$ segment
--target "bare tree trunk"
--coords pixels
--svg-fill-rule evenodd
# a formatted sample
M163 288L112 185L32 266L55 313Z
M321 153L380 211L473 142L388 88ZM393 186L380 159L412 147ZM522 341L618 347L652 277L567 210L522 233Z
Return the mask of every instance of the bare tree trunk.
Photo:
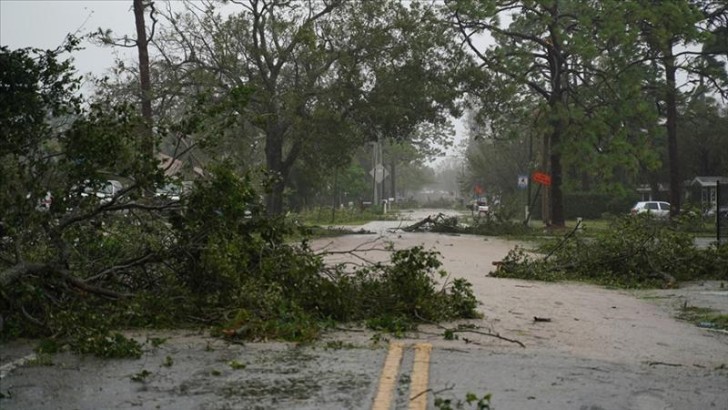
M563 201L562 182L562 175L561 156L559 152L554 152L552 147L550 159L551 165L551 177L552 181L551 192L551 220L553 225L559 227L565 227L565 221ZM552 139L552 144L558 146L558 142ZM555 134L554 138L558 138Z
M671 216L675 216L679 215L681 207L681 185L679 167L677 140L676 73L675 58L672 52L672 44L666 46L664 62L666 81L666 106L667 114L666 125L668 141L668 153L669 167Z
M152 131L153 121L151 99L151 91L150 68L148 49L148 40L146 30L144 12L145 7L144 0L133 0L133 5L137 36L136 42L138 51L141 98L141 112L145 124L141 139L142 152L149 158L153 158L154 154L154 143Z
M272 184L266 198L266 208L268 215L281 215L283 208L283 193L285 185L284 182L288 175L283 175L283 138L275 130L267 135L265 148L266 156L266 164L269 172L276 172L279 174L274 176L275 180Z

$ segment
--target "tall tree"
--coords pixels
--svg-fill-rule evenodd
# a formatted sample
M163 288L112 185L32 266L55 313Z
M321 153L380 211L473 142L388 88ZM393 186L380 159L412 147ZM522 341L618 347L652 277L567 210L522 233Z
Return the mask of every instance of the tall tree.
M150 68L148 48L149 39L147 36L145 18L145 7L152 7L152 2L146 5L144 0L133 0L133 7L135 19L136 34L136 46L138 51L141 106L141 114L146 123L143 133L142 151L148 156L153 157L154 153L154 138L152 132L153 121L152 108L152 92L150 76Z
M549 214L544 218L555 226L564 226L562 185L563 181L562 157L567 140L573 133L573 109L577 93L575 86L583 83L587 65L601 51L592 44L592 28L595 12L584 2L566 0L530 1L479 1L457 0L448 2L454 22L470 49L481 62L487 73L486 99L479 104L495 116L504 106L508 108L529 107L533 115L543 121L539 125L544 156L542 164L550 173L552 182L549 191ZM488 37L493 38L490 44L482 40Z
M625 2L625 18L628 26L639 31L641 42L640 59L635 62L644 62L658 68L658 81L649 82L648 87L661 90L660 101L667 138L671 211L672 216L680 214L683 176L681 171L678 126L681 91L705 93L707 89L724 94L726 82L726 69L719 56L726 56L725 41L727 10L724 2L700 0L678 0L667 2L642 0L633 2ZM685 85L678 83L679 73L686 79Z
M137 49L138 69L134 76L137 80L136 89L137 100L140 105L140 112L144 122L140 130L139 143L141 152L150 159L154 158L155 151L154 118L152 107L153 95L148 45L153 38L157 22L156 11L153 0L132 0L132 9L134 14L136 37L132 39L128 35L118 39L111 30L98 28L94 35L97 40L106 45ZM147 33L146 15L148 11L152 22L151 31Z
M633 179L641 165L652 171L659 165L656 153L650 151L654 139L662 136L657 130L660 112L670 118L665 123L676 196L680 187L676 154L675 121L677 101L676 69L679 58L687 56L692 52L672 52L679 45L695 44L698 23L701 14L689 1L659 2L645 0L632 2L614 1L559 0L478 2L463 0L449 2L453 20L472 51L482 62L489 80L481 105L488 113L491 124L500 116L504 108L513 110L514 105L530 108L532 118L543 118L536 128L541 133L544 161L552 177L550 207L553 225L563 225L562 188L570 186L591 187L590 180L625 182ZM581 183L566 183L570 176ZM482 41L487 35L493 39L490 43ZM679 209L679 197L674 202Z
M242 89L251 90L245 110L229 111L221 115L237 115L247 126L247 135L260 135L264 145L266 168L276 177L266 201L270 214L280 213L283 206L283 193L294 165L306 152L323 154L321 162L332 160L331 167L339 167L348 163L348 156L353 148L376 138L410 138L416 125L426 121L440 123L446 120L445 112L454 108L452 101L459 95L451 71L457 67L456 57L443 52L452 42L452 36L442 36L442 31L420 30L423 22L437 22L435 11L416 2L346 2L335 0L319 2L285 2L261 0L234 1L235 12L224 16L213 2L188 2L185 13L167 12L168 27L155 44L163 56L166 67L181 73L188 85L182 90L192 91L195 86L194 78L204 78L208 96L221 98Z
M682 182L679 163L678 150L677 124L678 116L678 92L677 73L680 66L679 58L681 53L676 53L675 48L679 46L688 46L699 38L698 22L703 18L699 10L689 1L656 2L648 0L634 2L626 7L631 10L630 15L634 16L644 40L646 59L661 66L664 85L664 93L661 99L664 103L665 126L668 144L669 174L671 215L679 215L682 193Z

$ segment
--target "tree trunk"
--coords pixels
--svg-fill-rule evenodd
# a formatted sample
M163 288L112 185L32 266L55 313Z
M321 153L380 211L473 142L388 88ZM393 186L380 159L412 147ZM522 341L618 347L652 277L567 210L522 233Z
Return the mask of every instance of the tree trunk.
M154 141L152 131L153 121L151 99L151 91L150 68L148 49L148 41L146 32L144 12L144 0L133 0L133 7L134 11L137 36L136 42L138 51L141 99L141 109L142 117L145 123L141 138L141 146L143 154L150 159L154 157Z
M666 94L665 98L667 115L666 124L668 143L668 157L669 165L671 218L680 214L681 191L681 185L679 167L677 140L677 128L676 73L675 58L672 52L672 46L671 44L666 48L664 61L666 81Z
M551 179L552 183L551 188L551 221L553 226L560 227L565 227L565 219L563 209L563 194L561 189L562 183L562 176L561 155L552 148L550 157L551 169ZM558 145L559 136L555 134L552 137L552 147Z
M274 180L266 197L266 207L268 215L272 216L281 214L283 210L283 193L287 176L283 168L283 138L279 130L273 129L268 132L265 149L267 170L272 174Z
M390 167L390 193L391 197L395 199L396 202L396 196L397 198L396 191L396 160L394 159L393 158Z

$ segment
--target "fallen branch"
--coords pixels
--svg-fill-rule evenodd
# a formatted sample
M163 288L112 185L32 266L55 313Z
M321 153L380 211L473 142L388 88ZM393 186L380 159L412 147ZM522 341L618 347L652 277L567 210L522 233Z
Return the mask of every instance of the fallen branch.
M442 224L443 221L446 220L446 216L442 212L433 217L432 215L428 216L420 221L416 223L403 228L401 229L406 232L413 232L419 230L424 226L428 225L433 225Z
M523 348L527 347L523 343L515 339L511 339L506 337L500 336L498 333L484 332L471 329L446 329L451 331L454 333L472 333L492 337L512 343L517 344Z
M430 392L432 392L434 396L438 396L437 395L447 391L453 390L455 386L454 384L450 385L445 384L447 385L443 388L439 390L435 390L431 388L429 388L409 398L411 399L408 400L412 401L421 396Z
M682 365L680 364L663 362L655 361L651 362L647 362L646 364L649 366L653 367L659 365L663 366L676 367L681 367Z
M455 333L472 333L476 334L495 338L512 343L517 344L523 348L526 348L525 344L515 339L508 338L500 335L497 333L479 331L474 329L469 329L457 328L453 329L440 325L439 323L433 322L422 317L415 311L414 315L416 317L424 322L432 324L448 332Z
M361 261L366 265L376 265L376 262L370 260L360 255L359 253L370 252L391 252L391 242L389 246L385 245L384 247L380 246L373 246L386 238L381 236L374 239L361 243L352 249L337 251L331 251L325 250L334 242L330 242L318 251L314 251L316 256L323 257L333 255L349 255ZM344 262L347 264L354 264L351 262Z
M71 274L68 270L59 268L46 264L29 263L21 262L1 272L0 273L0 286L5 287L15 282L25 275L36 274L46 275L53 274L57 274L68 283L78 289L91 293L115 299L130 297L130 294L119 293L111 290L91 285Z

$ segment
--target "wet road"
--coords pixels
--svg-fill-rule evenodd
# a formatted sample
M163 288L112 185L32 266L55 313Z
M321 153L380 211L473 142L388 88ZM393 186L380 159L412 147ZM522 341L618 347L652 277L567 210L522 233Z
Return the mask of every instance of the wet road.
M131 334L146 345L141 360L103 360L66 354L32 360L20 365L17 359L28 356L28 344L0 345L0 409L413 409L434 409L435 398L450 399L453 407L470 392L480 397L492 392L492 405L497 410L546 409L728 409L728 335L676 322L670 314L652 302L676 297L694 304L704 299L720 310L728 299L722 288L649 291L650 303L634 295L585 286L533 283L489 278L485 275L512 244L493 239L399 233L389 239L438 247L449 270L467 276L475 285L486 319L476 323L482 332L494 331L524 343L526 347L479 333L460 333L446 341L443 328L432 325L399 339L357 328L329 333L318 343L303 346L281 343L231 344L198 332L180 331ZM365 228L383 235L403 222L374 222ZM360 236L335 242L332 246L349 247L364 239ZM537 314L555 319L549 323L533 323L530 317ZM437 211L421 211L409 217L416 221ZM166 340L156 348L150 340Z
M232 345L196 334L175 334L167 343L147 351L141 360L104 361L67 355L54 357L52 366L34 365L21 367L0 382L0 391L11 397L0 399L1 409L362 409L434 409L434 398L463 400L468 392L481 396L491 392L493 407L500 410L553 409L728 409L728 397L725 393L728 370L660 363L617 363L494 345L488 347L468 345L461 340L442 342L430 349L431 344L420 340L406 340L360 345L327 342L303 347L276 343ZM397 345L400 356L390 359Z

